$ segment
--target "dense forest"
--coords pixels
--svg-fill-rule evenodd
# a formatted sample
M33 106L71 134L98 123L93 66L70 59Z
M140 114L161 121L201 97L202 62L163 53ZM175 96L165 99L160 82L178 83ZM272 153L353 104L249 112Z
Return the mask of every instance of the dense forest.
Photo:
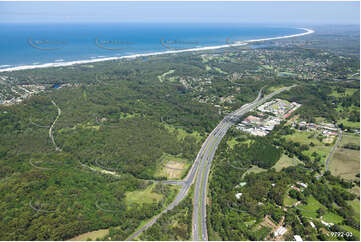
M6 240L66 240L82 233L110 227L114 240L125 240L142 221L160 212L174 197L177 191L176 186L165 189L154 189L150 180L167 178L155 177L162 155L167 154L183 158L191 163L196 155L205 134L211 130L220 118L214 107L194 101L178 84L154 81L155 73L140 72L124 64L129 73L115 72L98 76L94 82L55 89L50 86L46 91L31 97L20 104L0 107L0 152L1 206L0 238ZM77 76L94 80L87 70L72 77L73 72L55 68L31 71L41 81L44 75L53 75L61 78L62 83L72 83ZM148 194L136 203L131 196L139 194ZM100 76L107 76L108 79L100 81ZM163 66L157 65L158 71ZM24 72L26 76L33 76ZM160 185L166 187L171 185Z

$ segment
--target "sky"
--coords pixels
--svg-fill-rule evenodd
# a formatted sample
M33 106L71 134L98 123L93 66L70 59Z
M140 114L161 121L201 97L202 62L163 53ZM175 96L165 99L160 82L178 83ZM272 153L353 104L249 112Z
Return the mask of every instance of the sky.
M35 22L50 23L54 22L58 23L87 22L146 22L187 23L258 23L307 24L360 24L360 4L357 0L356 2L0 2L0 23L31 23Z

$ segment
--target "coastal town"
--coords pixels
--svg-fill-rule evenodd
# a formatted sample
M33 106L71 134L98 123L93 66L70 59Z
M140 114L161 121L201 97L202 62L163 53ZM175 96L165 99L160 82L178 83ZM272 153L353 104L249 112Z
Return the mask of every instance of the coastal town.
M0 77L0 104L7 106L22 103L26 99L36 94L44 91L48 89L54 88L56 89L66 87L76 87L80 85L78 84L66 83L62 84L56 83L58 84L49 84L43 83L39 84L35 83L31 84L17 84L13 85L11 80L8 76L2 75Z

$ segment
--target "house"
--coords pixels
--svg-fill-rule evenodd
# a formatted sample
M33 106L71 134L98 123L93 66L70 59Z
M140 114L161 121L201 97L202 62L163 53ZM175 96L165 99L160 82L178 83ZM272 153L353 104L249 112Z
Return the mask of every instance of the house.
M287 232L287 229L284 227L283 226L279 227L274 233L275 238L276 237L281 236Z
M305 188L309 187L308 186L307 184L301 182L297 182L297 184Z
M329 227L331 227L331 224L324 222L326 221L321 220L321 223L326 226Z
M242 195L242 193L238 193L235 195L237 199L241 199L240 198Z
M301 237L302 236L296 235L294 235L295 242L296 241L303 241Z
M297 187L292 185L291 184L291 188L296 190L300 192L302 191Z
M308 222L310 223L311 227L316 229L316 227L312 221Z

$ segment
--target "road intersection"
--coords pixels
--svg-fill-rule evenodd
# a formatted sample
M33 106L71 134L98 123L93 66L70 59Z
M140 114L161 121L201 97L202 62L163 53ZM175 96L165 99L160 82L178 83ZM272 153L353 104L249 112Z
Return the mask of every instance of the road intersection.
M206 217L206 208L207 188L208 178L212 161L218 146L227 131L238 119L251 110L270 99L274 96L295 86L294 84L293 86L282 88L262 98L263 87L259 92L257 98L252 102L244 105L232 113L227 115L216 127L209 135L204 142L195 160L186 177L183 181L159 181L159 182L176 185L180 185L182 186L174 201L169 204L168 207L159 214L154 217L147 223L127 238L127 240L133 240L157 221L160 216L172 209L176 206L185 198L189 191L192 184L196 180L193 203L193 224L192 228L193 230L192 234L193 240L208 240Z
M240 108L225 117L210 134L206 141L205 141L207 149L202 153L201 157L199 174L198 174L196 182L193 203L193 233L192 231L193 240L208 240L207 226L206 219L206 212L207 190L208 178L211 167L211 163L213 159L214 155L219 144L227 132L227 130L245 114L273 97L274 96L286 90L290 89L295 86L290 86L278 90L262 98L262 94L263 88L259 91L257 98L252 102L244 105Z

